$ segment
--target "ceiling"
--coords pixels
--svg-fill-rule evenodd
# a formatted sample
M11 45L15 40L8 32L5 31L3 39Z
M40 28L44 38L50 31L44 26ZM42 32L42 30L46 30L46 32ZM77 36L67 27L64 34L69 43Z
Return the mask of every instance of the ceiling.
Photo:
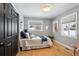
M42 5L46 4L44 3L45 4L41 3L14 3L14 5L16 8L16 9L20 11L24 16L35 17L47 18L51 18L55 17L64 12L75 7L79 5L78 3L50 3L51 7L51 11L47 12L43 12L42 9Z

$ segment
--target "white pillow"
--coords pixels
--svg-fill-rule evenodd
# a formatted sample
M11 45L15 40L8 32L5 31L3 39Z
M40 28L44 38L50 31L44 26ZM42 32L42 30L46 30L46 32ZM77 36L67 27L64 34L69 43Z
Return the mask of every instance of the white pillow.
M26 33L26 35L30 40L30 36L29 33Z
M31 34L32 39L33 37L37 37L33 34Z

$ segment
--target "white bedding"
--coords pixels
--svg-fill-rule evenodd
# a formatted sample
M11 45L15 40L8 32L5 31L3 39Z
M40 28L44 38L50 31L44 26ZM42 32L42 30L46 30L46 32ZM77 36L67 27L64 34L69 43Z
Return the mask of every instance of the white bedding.
M43 48L52 46L52 42L51 42L50 38L47 37L48 40L43 42L43 44L40 37L39 36L35 36L37 37L33 37L32 39L21 39L20 42L20 47L22 47L22 50L26 50L39 48Z

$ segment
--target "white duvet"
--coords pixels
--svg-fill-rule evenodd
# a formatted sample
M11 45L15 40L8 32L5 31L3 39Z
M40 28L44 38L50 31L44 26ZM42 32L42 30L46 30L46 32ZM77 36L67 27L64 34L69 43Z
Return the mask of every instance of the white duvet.
M43 48L52 46L52 42L51 42L50 38L47 37L48 40L43 42L43 44L41 38L39 36L35 36L37 37L33 37L32 39L21 39L20 42L20 47L22 47L22 50L34 49L39 48Z

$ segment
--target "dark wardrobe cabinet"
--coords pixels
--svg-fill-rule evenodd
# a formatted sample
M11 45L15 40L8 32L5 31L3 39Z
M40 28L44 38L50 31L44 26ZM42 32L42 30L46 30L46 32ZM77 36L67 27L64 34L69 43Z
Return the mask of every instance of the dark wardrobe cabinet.
M13 6L9 3L0 3L0 56L15 56L18 51L18 17L19 15L18 14L15 10Z

